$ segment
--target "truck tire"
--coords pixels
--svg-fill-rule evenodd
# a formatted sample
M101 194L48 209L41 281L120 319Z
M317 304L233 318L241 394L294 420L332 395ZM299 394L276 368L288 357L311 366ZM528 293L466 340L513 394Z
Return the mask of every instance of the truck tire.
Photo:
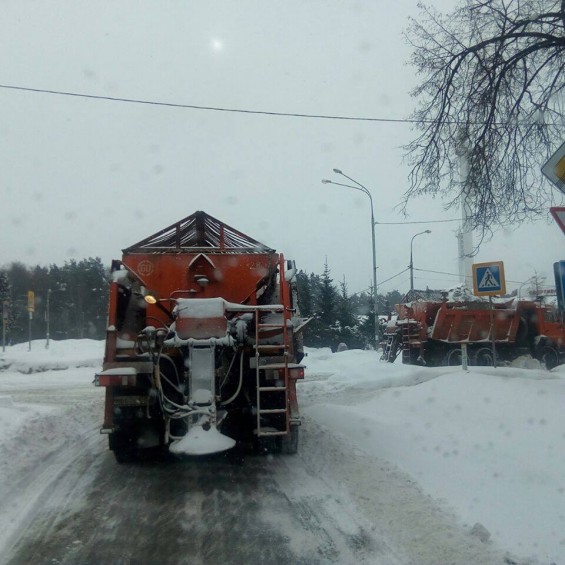
M445 364L448 366L457 366L462 364L462 354L460 348L452 348L447 354L445 358Z
M291 455L296 454L298 450L299 438L299 426L291 426L290 431L287 435L282 437L281 442L281 448L280 450L282 454Z
M550 346L544 346L542 350L541 358L541 362L545 365L546 369L550 370L559 365L559 360L560 362L558 351L554 347Z
M473 364L476 366L493 366L494 364L493 354L491 349L484 347L479 349L478 349L473 358Z
M124 464L131 463L137 460L137 453L133 449L126 447L122 447L114 450L114 455L116 462L120 464Z
M124 435L115 432L109 435L109 449L113 451L117 463L124 464L133 462L137 460L138 450L132 440Z

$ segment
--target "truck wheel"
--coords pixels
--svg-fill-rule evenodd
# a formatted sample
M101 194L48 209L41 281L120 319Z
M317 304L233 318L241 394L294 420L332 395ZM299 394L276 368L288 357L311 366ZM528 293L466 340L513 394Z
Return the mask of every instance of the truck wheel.
M480 348L474 356L474 365L479 366L494 366L492 350L485 348Z
M455 348L450 350L447 354L445 358L446 364L448 366L457 366L462 364L462 356L460 348Z
M255 452L262 455L266 455L281 452L281 442L280 438L275 436L276 437L263 437L255 438L254 442L254 446Z
M137 459L136 452L131 448L122 447L114 450L114 455L117 463L121 464L125 464L133 462Z
M115 432L109 435L109 449L113 451L116 461L121 464L133 462L137 459L138 451L135 445L131 442L127 436L120 435Z
M559 365L559 355L556 349L550 346L545 346L542 351L541 360L547 369L550 370Z
M299 436L299 426L291 426L289 434L283 437L281 441L281 453L283 454L292 455L296 454L298 450Z

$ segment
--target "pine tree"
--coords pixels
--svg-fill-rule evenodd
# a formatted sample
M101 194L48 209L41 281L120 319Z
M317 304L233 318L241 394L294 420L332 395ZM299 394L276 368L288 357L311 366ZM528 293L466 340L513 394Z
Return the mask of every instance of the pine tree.
M339 291L337 313L339 332L339 342L344 344L350 349L364 349L368 342L361 333L358 322L355 316L353 304L348 295L347 282L346 284L345 275L339 286Z
M10 287L7 274L3 269L0 273L0 301L7 300L9 299Z
M107 279L106 271L99 258L88 258L77 262L73 260L66 262L61 270L62 284L65 289L65 302L67 309L62 312L63 325L68 337L101 339L104 335L104 330L106 321Z
M49 274L50 282L48 292L50 289L49 300L50 334L52 338L56 340L65 339L69 337L69 324L68 320L69 316L68 312L69 308L65 278L63 270L59 266L52 264L49 268Z
M344 276L343 280L339 284L340 291L339 296L337 309L338 317L337 315L338 321L342 330L348 327L353 328L356 324L352 308L348 294L347 284Z
M313 301L310 280L307 274L303 271L299 271L296 276L298 299L302 316L309 317L313 315Z
M0 271L0 306L2 310L2 335L3 339L7 339L9 334L10 324L10 287L7 274L5 271Z
M375 328L374 305L373 296L371 287L368 294L364 295L365 302L364 307L363 319L360 325L360 331L370 346L374 348L375 344Z
M83 314L84 318L83 337L98 339L102 338L105 332L107 309L107 296L108 277L107 272L99 257L93 258L91 257L80 262L78 266L81 274L81 288L83 292L82 301Z
M6 272L10 285L10 294L9 298L10 302L9 325L9 341L12 343L19 343L28 340L28 323L29 316L27 310L27 292L32 289L32 274L30 268L19 262L13 262L8 267Z
M330 326L334 325L337 319L337 293L335 288L333 285L333 280L330 275L331 273L326 259L324 266L324 270L321 276L321 281L320 292L318 298L318 309L320 321L329 328Z
M313 294L315 309L315 318L310 325L308 336L305 336L305 344L315 347L330 347L334 350L339 342L339 334L337 322L337 291L333 285L333 281L330 275L330 270L326 260L322 276L310 275L311 287L315 289Z

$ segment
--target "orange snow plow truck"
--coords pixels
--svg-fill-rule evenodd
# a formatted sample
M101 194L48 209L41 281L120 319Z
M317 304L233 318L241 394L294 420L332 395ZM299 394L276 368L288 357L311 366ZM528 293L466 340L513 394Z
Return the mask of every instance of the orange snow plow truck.
M400 353L403 363L433 366L458 365L462 362L462 344L466 344L469 364L488 366L494 363L492 344L494 339L496 359L500 362L511 362L521 356L528 355L537 359L550 369L565 361L565 328L562 315L554 305L525 300L511 300L494 304L492 313L488 302L474 301L445 301L418 301L396 305L397 317L388 323L384 335L382 360L393 362Z
M303 354L300 330L303 323L297 307L294 264L265 245L200 211L123 250L122 261L112 261L107 335L103 368L95 377L95 385L105 387L105 413L101 433L108 434L110 447L118 462L130 461L144 454L166 450L176 454L198 455L229 450L239 441L259 448L291 454L297 452L300 421L296 391L297 380L304 378Z

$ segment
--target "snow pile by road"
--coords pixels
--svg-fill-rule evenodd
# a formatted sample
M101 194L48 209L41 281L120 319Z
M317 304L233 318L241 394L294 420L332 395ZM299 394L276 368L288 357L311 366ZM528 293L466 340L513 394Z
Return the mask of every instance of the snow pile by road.
M565 366L549 372L543 369L473 367L467 372L452 367L424 368L383 363L375 352L354 350L333 354L328 350L308 350L306 378L299 391L304 413L332 431L343 436L357 449L393 463L417 480L423 490L440 501L460 519L461 523L476 535L492 541L512 554L541 563L565 563Z
M89 339L80 340L50 341L49 348L45 348L46 340L33 340L30 351L28 342L6 347L5 353L0 351L0 372L7 370L27 374L56 370L63 370L80 367L100 367L103 353L103 342Z
M90 388L96 369L101 368L103 354L104 342L86 339L82 340L51 341L49 349L45 349L45 340L34 340L30 352L28 343L7 347L5 352L0 352L0 425L3 433L0 439L0 447L15 434L15 430L19 429L22 423L52 411L51 406L60 404L56 397L51 399L48 391L63 387L85 386ZM39 395L45 399L45 406L39 405L35 401L29 404L15 403L10 393L23 390L37 390Z

